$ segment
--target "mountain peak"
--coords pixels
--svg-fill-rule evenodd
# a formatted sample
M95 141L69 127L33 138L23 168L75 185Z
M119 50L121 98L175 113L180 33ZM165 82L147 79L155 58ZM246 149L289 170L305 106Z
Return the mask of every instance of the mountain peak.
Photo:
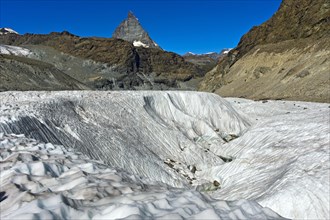
M133 19L138 20L132 11L129 11L128 14L127 19Z
M145 31L132 11L129 11L128 14L127 19L121 22L119 26L117 27L112 36L114 38L122 39L131 42L136 47L157 48L161 49L160 48L150 37L148 33Z

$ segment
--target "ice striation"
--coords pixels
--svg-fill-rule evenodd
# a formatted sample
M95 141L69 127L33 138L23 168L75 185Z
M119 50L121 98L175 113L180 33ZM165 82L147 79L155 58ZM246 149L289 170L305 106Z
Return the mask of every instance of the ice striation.
M299 219L330 219L330 163L329 159L330 151L330 105L317 103L281 101L263 101L257 102L241 99L229 99L235 108L243 115L256 123L242 136L225 145L225 153L232 155L235 159L229 164L213 168L200 175L221 176L222 189L211 194L216 197L232 200L239 198L254 199L262 205L270 208L285 217Z
M167 219L181 219L185 218L196 219L206 218L210 219L280 219L281 217L269 209L261 207L257 202L245 200L231 201L222 201L213 199L208 196L197 191L171 188L164 185L146 185L140 178L108 166L99 161L92 160L80 154L74 152L73 148L65 148L59 145L47 144L19 135L5 135L0 132L1 188L1 201L0 205L1 211L1 219L154 219L158 218Z
M212 166L220 165L225 162L209 149L219 147L226 142L227 136L240 136L248 126L248 122L239 116L227 101L218 96L205 93L183 92L158 92L152 91L130 92L80 92L44 92L17 92L0 93L2 113L0 117L4 123L0 123L0 131L7 133L22 133L36 139L66 146L70 146L94 159L98 159L112 165L153 180L163 182L172 186L181 187L200 184L188 167L192 166L199 170L208 169ZM213 183L213 180L206 179L200 181ZM13 101L19 107L12 108Z
M131 218L171 218L212 218L227 218L220 215L222 208L208 209L218 203L213 199L218 199L235 202L226 202L228 214L232 210L231 206L242 206L235 217L230 214L229 218L248 218L253 219L256 212L264 214L268 211L253 208L260 204L287 218L306 219L329 219L330 185L329 136L330 104L284 101L254 101L230 98L224 99L214 94L193 92L128 91L118 92L75 91L70 93L64 92L0 92L0 132L22 134L46 143L51 142L54 146L63 145L65 149L72 149L113 169L122 170L137 178L129 183L149 185L152 189L145 191L152 197L135 197L135 191L129 195L129 203L126 197L115 203L128 205L119 209L114 207L98 212L97 218L111 218L111 214L135 208ZM188 210L182 207L200 199L208 204L202 208ZM150 206L150 201L162 200L162 205L165 198L170 206ZM150 210L155 208L157 214L145 215L145 207ZM161 190L160 194L154 194L154 190ZM272 218L272 214L259 218Z

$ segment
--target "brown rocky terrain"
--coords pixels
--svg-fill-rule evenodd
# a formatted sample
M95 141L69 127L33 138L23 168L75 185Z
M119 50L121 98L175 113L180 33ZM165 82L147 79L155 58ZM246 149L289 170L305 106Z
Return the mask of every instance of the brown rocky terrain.
M274 14L272 18L258 27L254 27L246 34L241 39L237 47L221 60L215 69L209 72L201 83L199 89L205 91L214 92L223 96L235 96L256 99L288 99L325 102L330 102L330 4L329 0L283 0L278 11Z
M0 36L0 44L23 46L36 45L50 47L60 52L82 59L90 60L110 66L111 71L107 74L90 73L91 77L87 80L81 82L88 84L94 88L112 89L115 80L119 86L119 89L133 89L140 87L143 89L160 89L179 88L179 83L203 76L203 71L193 64L187 62L180 56L174 53L168 52L155 48L134 47L132 43L120 39L106 38L83 38L73 35L68 32L54 33L44 35L38 34L27 34L23 35L9 34ZM79 73L65 72L78 80L86 79L85 75L79 76Z

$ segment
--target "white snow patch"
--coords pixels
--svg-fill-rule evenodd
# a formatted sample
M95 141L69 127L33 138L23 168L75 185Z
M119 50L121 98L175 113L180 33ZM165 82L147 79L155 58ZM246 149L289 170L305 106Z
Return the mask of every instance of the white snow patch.
M222 54L227 54L233 49L231 48L228 49L224 50L223 49Z
M0 35L2 35L10 33L19 34L19 33L10 28L2 28L6 31L3 33L4 32L0 32Z
M149 48L149 46L145 44L140 41L136 41L136 39L133 43L134 46L137 47L142 47L140 46L147 48Z

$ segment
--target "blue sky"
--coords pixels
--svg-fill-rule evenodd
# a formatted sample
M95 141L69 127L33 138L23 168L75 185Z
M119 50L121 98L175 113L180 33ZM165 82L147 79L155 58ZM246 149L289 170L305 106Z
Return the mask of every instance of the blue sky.
M158 43L163 49L181 54L190 51L196 53L203 53L213 51L219 52L224 48L231 48L236 46L242 35L254 26L259 25L270 18L277 10L282 0L157 0L54 0L0 0L0 27L9 27L17 31L21 34L28 33L49 33L55 31L59 32L66 30L76 35L83 36L91 36L110 37L115 29L123 19L125 19L129 10L133 12L154 41Z

